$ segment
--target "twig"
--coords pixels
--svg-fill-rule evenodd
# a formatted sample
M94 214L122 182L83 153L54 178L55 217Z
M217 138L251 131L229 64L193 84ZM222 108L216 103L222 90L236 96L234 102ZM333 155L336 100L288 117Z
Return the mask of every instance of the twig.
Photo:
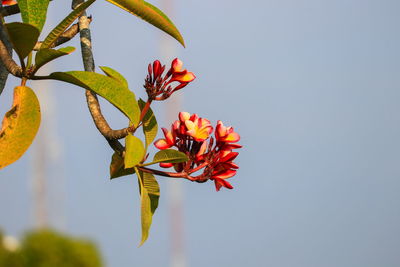
M0 58L4 66L7 70L7 71L15 76L20 77L22 77L22 70L20 66L13 60L11 55L9 51L11 51L11 44L8 39L5 30L4 25L2 22L2 18L0 18L1 19L0 24L1 24L0 35ZM2 75L1 80L3 77Z
M136 167L140 170L144 172L145 172L162 176L166 177L175 178L186 178L186 179L194 181L191 176L190 176L187 174L182 172L178 173L161 171L159 170L153 169L146 167Z
M10 57L12 57L12 46L8 38L7 34L5 30L2 21L0 24L0 39L3 43L6 48L8 53L9 53ZM0 96L5 86L8 76L9 72L2 60L0 62ZM0 15L0 19L3 21L2 17Z
M96 94L92 91L86 90L85 94L87 100L87 104L92 117L95 124L100 133L105 137L112 149L121 154L122 155L124 148L118 140L127 136L131 132L135 130L130 127L125 128L118 130L112 130L108 123L102 114L99 102ZM79 28L81 44L82 57L85 71L89 71L94 72L95 67L91 44L91 36L89 26L90 21L85 12L83 12L79 19ZM73 8L84 1L81 0L72 0L72 6Z

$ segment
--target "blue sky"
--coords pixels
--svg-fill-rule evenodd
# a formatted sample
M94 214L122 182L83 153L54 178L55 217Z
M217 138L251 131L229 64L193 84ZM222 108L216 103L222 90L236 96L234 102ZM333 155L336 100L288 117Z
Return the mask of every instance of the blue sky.
M176 8L171 17L184 36L188 48L184 49L176 43L177 54L198 79L183 90L183 109L216 122L218 118L241 134L243 148L237 160L241 168L231 182L236 189L216 192L212 183L198 184L182 181L184 192L184 225L186 258L190 267L260 266L293 267L352 267L399 266L400 228L400 104L399 1L298 1L175 1ZM108 181L108 166L112 152L94 126L87 111L83 89L55 82L45 85L30 83L36 91L45 90L54 97L55 134L62 164L50 169L53 192L51 198L52 223L68 233L89 237L97 241L109 267L143 266L169 266L169 213L166 194L168 186L164 178L160 178L162 197L153 224L150 238L142 248L136 248L140 238L138 186L134 176ZM124 75L137 95L144 96L142 85L148 63L159 57L159 31L104 1L97 1L89 11L93 15L92 32L96 64L113 67ZM18 235L33 225L30 173L32 153L31 148L29 153L16 163L0 171L0 225L7 233ZM78 52L57 61L51 68L74 70L82 68ZM125 118L104 102L104 112L115 128L125 126ZM3 113L10 106L13 79L9 79L7 91L0 97L0 108ZM54 1L49 11L65 15L69 6L64 1ZM163 104L156 106L161 126L170 124L163 121ZM53 26L59 19L54 15L50 15ZM80 47L75 39L71 44Z

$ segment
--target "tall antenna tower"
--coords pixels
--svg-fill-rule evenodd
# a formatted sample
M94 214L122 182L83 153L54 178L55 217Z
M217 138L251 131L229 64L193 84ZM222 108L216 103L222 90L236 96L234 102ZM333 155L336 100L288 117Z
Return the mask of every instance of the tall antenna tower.
M186 257L184 247L185 249L183 205L183 188L180 179L169 179L167 183L167 190L169 211L168 213L170 217L169 222L170 222L171 260L170 267L187 267ZM175 56L177 53L175 40L164 34L161 36L160 47L160 51L162 62L166 62L167 65ZM178 94L174 94L166 103L166 119L169 124L176 119L177 115L181 108L182 98L182 93ZM174 15L174 5L173 0L161 0L162 9L170 16Z
M35 83L35 87L41 90L36 90L41 106L42 119L40 128L36 138L32 153L31 163L32 175L33 212L34 228L44 228L53 225L58 226L58 228L64 228L63 203L64 205L63 192L64 183L63 168L61 158L61 148L56 131L56 106L50 81L39 81ZM50 71L47 67L46 71Z

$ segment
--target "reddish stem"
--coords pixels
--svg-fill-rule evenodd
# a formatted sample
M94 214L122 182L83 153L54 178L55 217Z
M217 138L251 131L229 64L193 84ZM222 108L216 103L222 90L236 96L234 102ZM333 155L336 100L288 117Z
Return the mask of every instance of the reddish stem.
M189 171L188 173L191 174L203 168L210 163L207 162L205 162L195 168Z
M151 102L151 98L150 100L149 98L145 105L142 111L141 110L140 120L138 121L142 121L148 111L150 107Z
M192 181L195 181L195 179L186 173L184 172L177 173L171 172L167 172L153 169L145 167L138 167L138 169L144 172L145 172L162 176L166 177L175 178L185 178Z

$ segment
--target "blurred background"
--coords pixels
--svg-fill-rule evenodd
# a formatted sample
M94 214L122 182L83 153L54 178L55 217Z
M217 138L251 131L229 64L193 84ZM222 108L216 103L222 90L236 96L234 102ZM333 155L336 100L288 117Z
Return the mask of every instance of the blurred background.
M37 226L46 225L65 233L88 238L96 243L106 266L237 267L247 266L306 267L396 267L400 265L400 70L399 0L347 0L327 1L323 0L167 1L150 1L165 11L179 28L186 41L186 49L155 28L105 1L98 1L87 11L94 16L91 26L96 65L113 67L125 76L136 95L144 97L143 83L149 63L158 58L166 58L165 65L177 56L184 61L184 67L196 74L197 80L171 98L174 106L209 119L214 123L220 119L227 125L232 125L241 136L242 150L236 161L240 167L237 175L229 180L235 188L216 192L212 182L201 184L179 181L178 187L160 177L161 194L160 205L154 217L149 240L139 249L140 231L139 199L136 177L130 176L109 181L108 176L112 152L93 124L87 109L83 89L58 82L30 82L42 102L43 120L39 135L26 155L0 172L0 227L3 233L21 239L25 232ZM61 70L82 70L78 38L69 43L79 49L71 55L59 59L42 73ZM54 1L50 4L47 31L70 11L70 1ZM127 121L110 105L102 101L104 113L114 128L124 127ZM10 78L0 101L1 116L9 109L16 80ZM160 126L170 126L164 103L156 103L154 107ZM177 212L173 207L174 199L180 199ZM19 14L6 20L19 20Z

